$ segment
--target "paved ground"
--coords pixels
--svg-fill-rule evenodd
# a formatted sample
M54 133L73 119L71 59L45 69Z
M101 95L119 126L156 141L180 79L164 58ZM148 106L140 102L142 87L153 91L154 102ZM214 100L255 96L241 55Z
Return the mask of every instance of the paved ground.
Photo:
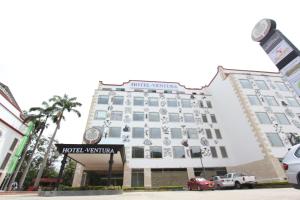
M0 200L56 200L60 199L65 200L78 200L82 199L87 200L112 200L110 199L119 200L182 200L244 200L300 200L300 190L289 188L285 188L283 189L260 189L238 190L233 190L211 191L189 191L167 192L126 192L121 195L107 196L87 196L83 197L78 196L68 197L41 197L27 194L19 195L0 195Z

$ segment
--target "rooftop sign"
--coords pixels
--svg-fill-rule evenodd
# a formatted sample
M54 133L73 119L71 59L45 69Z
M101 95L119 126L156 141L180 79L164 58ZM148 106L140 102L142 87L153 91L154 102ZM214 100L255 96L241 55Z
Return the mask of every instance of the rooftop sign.
M178 90L179 88L178 84L174 83L155 82L150 82L138 81L133 81L129 83L129 87L135 89L141 89L164 90Z

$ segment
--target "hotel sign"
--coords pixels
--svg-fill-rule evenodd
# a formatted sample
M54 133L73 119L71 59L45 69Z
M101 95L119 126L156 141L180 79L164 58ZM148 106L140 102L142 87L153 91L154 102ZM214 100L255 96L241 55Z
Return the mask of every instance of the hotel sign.
M164 90L177 90L179 89L178 84L174 83L155 82L139 81L132 81L129 83L129 87L135 89L141 89Z
M114 154L121 150L122 147L125 147L122 145L103 145L85 144L56 144L57 150L58 148L59 153L66 154L72 153L75 154Z

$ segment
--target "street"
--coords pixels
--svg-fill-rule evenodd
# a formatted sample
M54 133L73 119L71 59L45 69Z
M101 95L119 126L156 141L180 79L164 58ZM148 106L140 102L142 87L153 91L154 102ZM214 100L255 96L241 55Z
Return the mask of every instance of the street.
M222 200L226 199L235 200L290 200L300 200L300 191L292 188L278 189L258 189L236 190L208 191L178 191L170 192L172 191L162 192L126 192L121 195L117 195L111 196L108 195L104 196L80 196L58 197L43 197L28 195L16 195L12 196L8 195L0 195L0 199L11 200L25 200L58 199L74 200L79 199L92 200L96 199L105 200L111 200L112 198L115 200L151 200L149 199L162 200L168 199L177 200L199 200L203 199L208 200Z

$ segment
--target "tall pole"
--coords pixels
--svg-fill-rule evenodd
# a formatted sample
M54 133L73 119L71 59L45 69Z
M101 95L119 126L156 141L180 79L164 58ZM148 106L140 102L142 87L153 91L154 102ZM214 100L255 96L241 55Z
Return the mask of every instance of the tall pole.
M61 162L61 165L59 173L56 184L56 190L58 190L60 181L62 177L65 166L65 165L67 161L66 162L67 156L69 154L65 153L67 154L64 154L64 156Z
M206 174L205 169L204 167L202 157L203 159L202 154L201 147L200 149L200 158L202 169L204 176L204 178L206 178Z

